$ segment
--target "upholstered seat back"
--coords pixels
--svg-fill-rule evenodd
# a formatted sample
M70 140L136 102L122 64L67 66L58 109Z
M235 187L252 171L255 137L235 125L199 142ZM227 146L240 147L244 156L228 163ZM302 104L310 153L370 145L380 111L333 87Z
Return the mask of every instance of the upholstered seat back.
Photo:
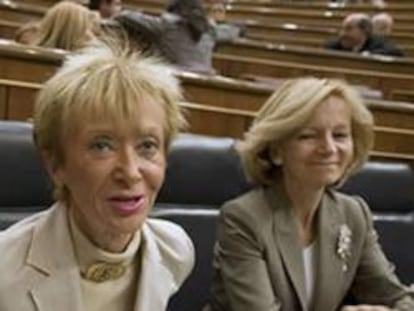
M31 124L22 122L0 121L0 225L0 229L6 227L12 223L32 213L48 207L52 201L51 188L49 180L34 146L32 139L32 128Z
M216 138L204 136L187 134L182 134L173 144L169 155L165 183L159 194L157 201L160 206L168 206L171 204L178 204L192 208L195 204L197 208L201 205L207 208L218 208L224 202L246 191L249 187L244 175L239 158L234 148L234 139L228 138Z

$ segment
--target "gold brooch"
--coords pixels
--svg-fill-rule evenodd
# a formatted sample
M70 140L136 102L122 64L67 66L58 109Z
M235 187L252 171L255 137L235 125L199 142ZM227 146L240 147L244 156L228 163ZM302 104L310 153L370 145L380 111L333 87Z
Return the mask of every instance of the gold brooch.
M99 262L88 267L86 271L83 275L85 279L99 283L104 282L110 280L115 280L123 276L126 270L125 264L121 263L113 263Z

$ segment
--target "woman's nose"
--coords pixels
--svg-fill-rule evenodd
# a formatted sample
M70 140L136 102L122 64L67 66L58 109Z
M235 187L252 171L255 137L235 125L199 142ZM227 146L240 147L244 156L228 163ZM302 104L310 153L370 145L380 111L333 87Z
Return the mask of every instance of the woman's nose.
M142 160L137 154L134 148L129 147L121 152L120 151L118 168L117 173L118 179L121 179L127 183L130 184L136 183L137 181L141 180L142 176L142 171L141 173L142 165Z
M326 153L331 153L336 152L337 147L335 141L334 137L330 134L326 134L321 140L320 146L321 148L319 149Z

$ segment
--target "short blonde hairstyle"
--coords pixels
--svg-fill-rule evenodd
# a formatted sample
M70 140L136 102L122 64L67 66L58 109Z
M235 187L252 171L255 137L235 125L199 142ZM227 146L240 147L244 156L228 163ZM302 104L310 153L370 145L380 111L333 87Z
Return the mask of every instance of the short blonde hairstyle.
M57 48L72 51L80 49L85 47L95 39L94 32L97 31L99 23L99 17L96 12L92 12L78 3L66 1L62 1L50 8L40 23L37 40L35 40L34 44L40 46L52 48Z
M34 137L36 145L40 152L59 165L64 162L64 139L67 134L84 124L95 121L105 121L116 126L135 125L139 117L141 103L145 100L152 99L154 103L162 106L165 114L164 120L165 148L168 149L173 138L186 123L179 105L182 98L180 85L171 68L154 58L145 58L138 54L105 46L97 48L90 48L68 57L62 68L47 82L39 93L36 101L34 113ZM57 199L61 198L58 193Z
M239 142L237 146L246 174L251 181L257 184L266 185L274 183L276 174L281 169L272 162L270 151L270 146L280 143L292 136L304 126L312 116L316 108L327 98L331 96L336 96L344 100L351 110L352 137L354 142L354 157L349 167L340 181L344 180L350 174L362 166L373 144L373 118L371 113L367 108L360 97L354 89L343 81L332 79L321 79L311 77L287 80L266 102L259 112L243 141Z

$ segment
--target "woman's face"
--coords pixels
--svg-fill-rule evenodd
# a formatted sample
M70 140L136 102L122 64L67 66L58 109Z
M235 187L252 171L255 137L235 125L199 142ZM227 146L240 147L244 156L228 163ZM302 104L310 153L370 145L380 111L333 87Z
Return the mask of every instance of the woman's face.
M116 126L108 122L84 122L73 133L67 134L64 140L64 162L55 169L53 174L56 181L61 182L69 189L69 206L73 211L77 224L89 238L96 242L101 234L120 235L132 235L135 231L140 229L152 207L156 196L163 182L166 165L166 156L164 130L165 115L161 105L156 102L146 100L141 106L139 117L132 125L130 121L125 121L122 126Z
M349 166L353 159L353 141L351 123L351 112L349 106L339 97L331 96L322 102L316 109L312 117L298 132L281 144L277 151L282 161L282 170L285 181L303 185L319 189L332 184L339 180Z

